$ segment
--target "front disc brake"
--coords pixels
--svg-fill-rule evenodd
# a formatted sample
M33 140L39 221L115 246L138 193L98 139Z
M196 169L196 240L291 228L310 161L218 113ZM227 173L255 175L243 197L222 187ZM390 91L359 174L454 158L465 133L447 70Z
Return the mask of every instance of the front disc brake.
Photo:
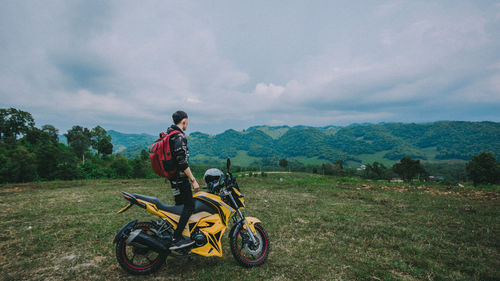
M257 254L262 250L263 244L262 238L260 234L255 235L254 233L254 237L256 238L257 245L254 245L256 244L252 242L250 237L247 239L244 240L244 247L249 254L253 255Z

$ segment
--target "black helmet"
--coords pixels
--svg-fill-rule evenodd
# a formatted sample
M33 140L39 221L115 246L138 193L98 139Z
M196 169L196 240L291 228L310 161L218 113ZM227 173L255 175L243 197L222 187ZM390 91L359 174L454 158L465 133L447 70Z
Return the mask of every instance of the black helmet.
M213 192L217 190L223 185L224 181L224 176L223 172L218 169L214 168L211 168L206 171L204 175L204 179L207 186L210 191Z

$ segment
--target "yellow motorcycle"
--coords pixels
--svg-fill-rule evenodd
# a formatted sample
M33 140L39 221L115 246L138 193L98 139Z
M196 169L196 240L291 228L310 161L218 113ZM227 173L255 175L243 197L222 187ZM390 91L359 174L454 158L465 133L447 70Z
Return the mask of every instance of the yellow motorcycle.
M118 262L124 270L132 274L148 274L156 272L165 262L168 255L179 258L197 255L208 257L213 256L222 257L222 251L221 238L232 220L233 225L229 233L230 247L234 257L242 266L251 267L262 264L268 257L270 246L268 234L257 218L244 216L242 212L245 205L244 197L241 193L235 177L230 173L230 159L227 159L227 171L225 175L218 170L220 174L207 179L207 191L201 191L194 194L195 208L182 234L194 241L194 245L173 251L168 250L172 243L172 238L184 206L175 206L163 204L158 198L137 194L122 192L124 198L130 203L117 213L123 213L131 207L136 205L161 218L157 221L145 222L132 221L123 226L116 235L113 242L116 246L116 255Z

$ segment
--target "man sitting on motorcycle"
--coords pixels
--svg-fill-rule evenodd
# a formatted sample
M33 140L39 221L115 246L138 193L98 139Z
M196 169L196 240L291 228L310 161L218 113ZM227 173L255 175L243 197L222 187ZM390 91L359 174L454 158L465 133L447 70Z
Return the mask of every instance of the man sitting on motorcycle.
M194 202L192 194L190 181L192 183L194 191L195 192L199 191L199 186L188 165L189 151L187 147L187 139L184 133L188 125L188 115L183 111L177 111L172 115L173 123L167 130L167 134L175 130L180 132L173 135L170 139L170 145L175 161L177 172L174 178L170 181L176 205L184 205L184 207L174 234L173 243L169 250L174 250L186 247L191 245L195 242L190 239L183 237L182 233L194 209Z

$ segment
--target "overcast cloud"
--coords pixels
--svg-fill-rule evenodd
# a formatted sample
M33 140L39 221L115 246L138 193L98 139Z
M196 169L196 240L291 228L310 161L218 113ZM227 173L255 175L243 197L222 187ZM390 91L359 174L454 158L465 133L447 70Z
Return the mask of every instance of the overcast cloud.
M168 127L172 111L184 109L190 116L190 131L218 133L230 128L243 129L253 125L344 125L363 122L426 122L440 120L500 121L500 4L494 1L353 1L213 1L85 1L1 1L0 8L0 107L14 107L32 112L38 125L53 124L63 132L73 125L92 127L96 125L125 132L155 133Z

